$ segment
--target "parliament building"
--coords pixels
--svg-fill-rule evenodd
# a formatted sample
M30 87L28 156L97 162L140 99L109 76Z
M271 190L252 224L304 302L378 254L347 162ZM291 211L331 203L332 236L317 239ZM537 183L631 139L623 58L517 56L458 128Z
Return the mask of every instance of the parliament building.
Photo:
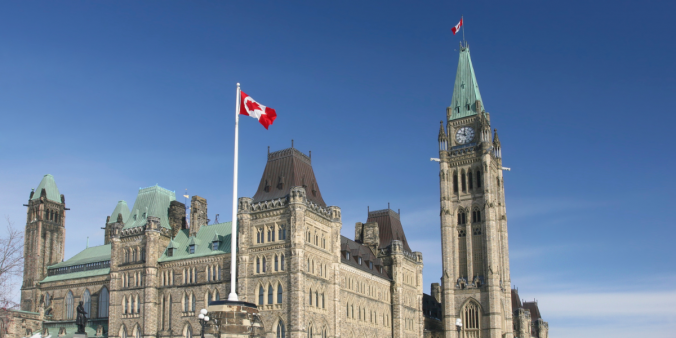
M485 111L467 46L462 45L452 100L438 134L440 174L441 283L433 283L431 295L423 294L423 256L410 247L398 212L389 209L370 211L354 226L354 239L342 236L341 208L326 204L314 174L311 157L292 147L267 154L267 163L253 197L241 197L238 201L237 291L240 300L256 304L267 337L319 338L334 337L426 337L481 338L548 337L548 324L541 319L537 303L522 303L511 285L501 146L497 133L491 129L490 115ZM75 309L81 300L90 320L85 330L89 337L142 338L190 338L201 333L197 314L211 302L227 298L230 288L230 265L231 223L211 222L207 217L207 199L193 195L188 206L176 200L175 193L157 185L140 189L132 206L120 200L101 224L105 230L104 245L91 247L65 260L66 216L69 209L52 176L46 174L28 198L25 235L25 264L20 307L9 321L0 321L0 337L20 338L38 334L69 338L75 333Z

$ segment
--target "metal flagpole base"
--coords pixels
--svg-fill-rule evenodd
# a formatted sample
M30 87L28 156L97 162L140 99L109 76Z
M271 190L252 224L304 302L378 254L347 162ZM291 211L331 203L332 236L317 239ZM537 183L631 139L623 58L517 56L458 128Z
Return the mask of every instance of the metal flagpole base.
M228 301L239 301L238 297L236 293L230 293L228 297Z

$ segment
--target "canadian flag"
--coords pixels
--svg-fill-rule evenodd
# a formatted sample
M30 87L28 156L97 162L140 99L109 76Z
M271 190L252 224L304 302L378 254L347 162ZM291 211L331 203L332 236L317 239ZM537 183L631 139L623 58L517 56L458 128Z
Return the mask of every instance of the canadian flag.
M452 29L453 34L455 35L460 29L463 24L463 19L462 17L458 24L454 27Z
M240 109L239 114L243 115L247 115L257 119L266 129L273 123L277 116L275 110L269 107L264 106L260 104L254 100L249 96L243 92L240 92L241 96Z

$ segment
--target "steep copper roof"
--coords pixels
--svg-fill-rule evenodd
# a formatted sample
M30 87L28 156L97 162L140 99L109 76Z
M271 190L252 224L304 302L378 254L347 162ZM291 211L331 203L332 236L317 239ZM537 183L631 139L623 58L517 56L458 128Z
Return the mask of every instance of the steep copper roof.
M367 222L378 222L380 242L379 248L384 248L389 246L393 240L401 240L405 251L411 252L411 250L406 239L400 219L399 214L389 208L386 209L368 212L368 218Z
M521 301L519 297L518 290L516 289L511 289L511 300L512 310L513 312L517 310L522 307Z
M531 315L531 321L535 322L536 321L541 318L541 316L537 302L533 301L535 302L524 302L523 304L523 308L529 310Z
M294 148L289 148L268 154L268 160L257 191L253 198L253 203L286 197L289 193L292 186L304 186L306 190L308 200L323 207L326 207L316 180L311 163L311 158Z
M375 255L370 248L351 240L346 237L341 235L341 263L351 266L385 279L391 279L386 269L380 269L384 266L382 260ZM369 267L368 262L373 262L373 270ZM362 257L362 264L359 264L359 257ZM350 253L349 260L346 255L346 252Z

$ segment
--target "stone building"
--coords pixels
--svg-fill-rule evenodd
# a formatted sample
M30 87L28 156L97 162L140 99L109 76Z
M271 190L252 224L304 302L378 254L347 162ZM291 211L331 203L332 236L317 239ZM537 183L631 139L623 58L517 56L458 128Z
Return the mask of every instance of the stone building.
M340 207L326 205L313 171L310 157L293 148L267 154L268 161L254 198L239 198L238 225L238 293L240 300L257 304L268 337L421 337L423 330L422 297L422 255L409 247L398 213L388 209L368 212L365 222L355 224L355 239L340 236L342 225ZM158 186L140 189L131 210L125 201L119 201L104 225L104 245L89 247L63 262L67 208L52 176L46 174L35 193L31 193L27 207L25 278L21 293L21 314L31 317L36 330L62 337L72 336L76 329L74 322L78 302L82 301L90 319L86 330L90 337L189 337L199 334L198 312L212 301L227 297L230 286L230 257L231 223L208 224L206 199L193 195L188 223L185 205L177 201L173 192ZM24 337L26 332L13 330L15 337Z
M521 323L526 312L512 307L512 299L507 224L501 146L497 130L491 130L490 114L485 110L470 56L469 46L461 44L459 60L451 104L446 111L446 128L442 121L438 135L440 172L440 205L442 252L441 304L444 337L491 338L515 337L514 323ZM547 337L546 329L542 331L539 337ZM519 333L516 337L525 337Z

